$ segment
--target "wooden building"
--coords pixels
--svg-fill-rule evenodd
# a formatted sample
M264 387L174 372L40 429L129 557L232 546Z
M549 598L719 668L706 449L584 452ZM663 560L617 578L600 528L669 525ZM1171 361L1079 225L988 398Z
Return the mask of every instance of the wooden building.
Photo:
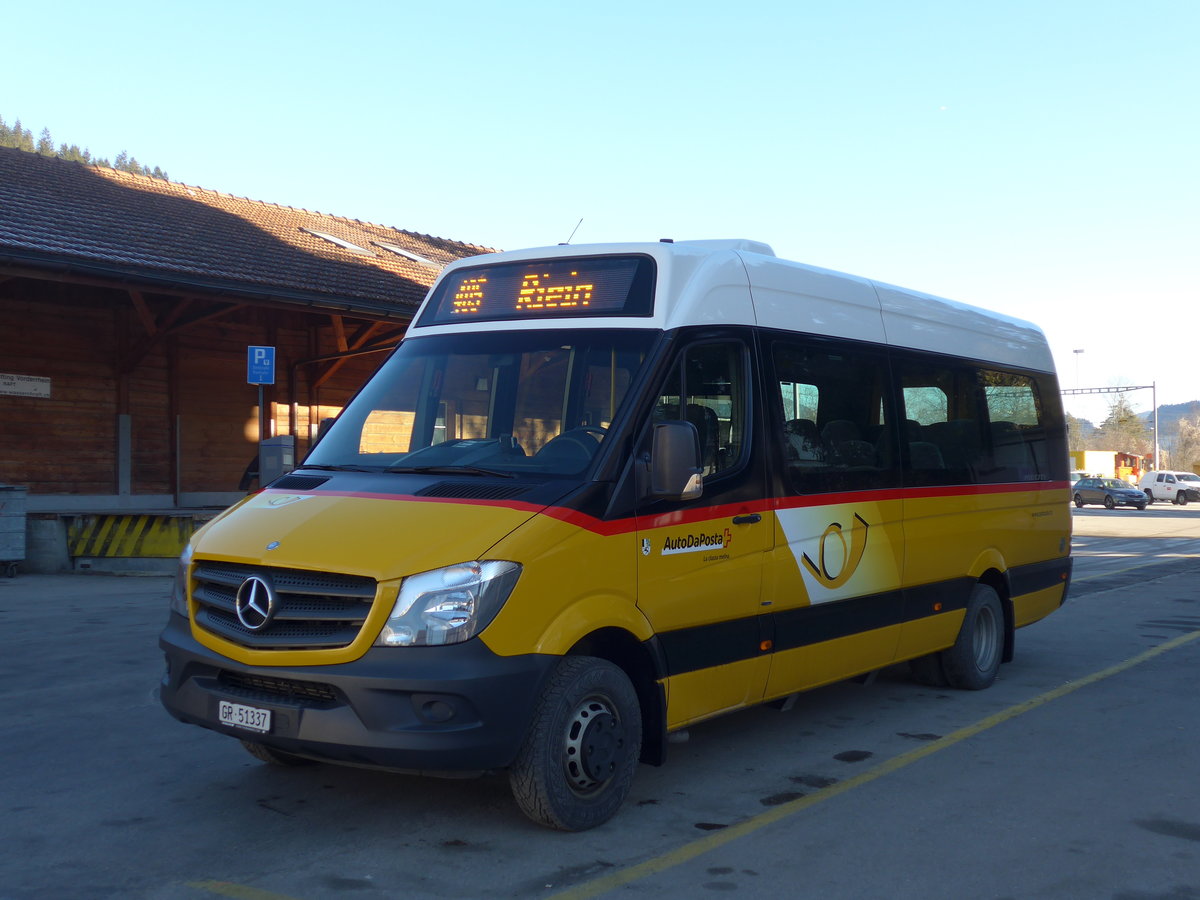
M131 517L147 519L139 546L171 556L196 520L237 500L253 484L246 475L257 455L261 417L269 436L294 435L297 459L303 456L322 419L334 415L395 345L440 267L488 248L9 149L0 149L0 483L26 487L29 517L59 522L72 559L113 556L117 530L132 531ZM249 346L276 347L275 384L264 388L264 410L259 410L259 388L246 382ZM126 550L138 542L127 533Z

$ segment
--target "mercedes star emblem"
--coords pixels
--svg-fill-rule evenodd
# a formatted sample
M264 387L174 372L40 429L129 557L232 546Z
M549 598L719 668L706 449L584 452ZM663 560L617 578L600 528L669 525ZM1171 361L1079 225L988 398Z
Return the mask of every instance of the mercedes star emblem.
M262 631L271 621L277 611L278 603L277 596L271 583L263 577L255 575L245 579L238 588L235 598L235 610L240 623L252 632Z

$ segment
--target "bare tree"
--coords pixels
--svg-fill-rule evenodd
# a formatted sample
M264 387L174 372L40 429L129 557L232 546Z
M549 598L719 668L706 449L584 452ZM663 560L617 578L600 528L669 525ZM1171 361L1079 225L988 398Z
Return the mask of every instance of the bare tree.
M1134 411L1129 401L1123 393L1118 393L1110 403L1108 416L1092 438L1093 449L1105 449L1142 455L1150 451L1151 443L1151 436L1146 424Z
M1171 457L1172 468L1191 471L1200 460L1200 416L1195 416L1189 419L1180 419Z

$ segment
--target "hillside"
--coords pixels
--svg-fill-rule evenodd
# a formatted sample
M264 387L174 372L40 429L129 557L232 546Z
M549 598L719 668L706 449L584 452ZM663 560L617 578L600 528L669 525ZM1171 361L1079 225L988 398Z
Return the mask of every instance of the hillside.
M1177 404L1166 404L1158 406L1159 429L1161 433L1174 433L1179 419L1200 417L1200 400L1194 400L1189 402ZM1152 413L1148 412L1138 414L1148 425L1152 423Z

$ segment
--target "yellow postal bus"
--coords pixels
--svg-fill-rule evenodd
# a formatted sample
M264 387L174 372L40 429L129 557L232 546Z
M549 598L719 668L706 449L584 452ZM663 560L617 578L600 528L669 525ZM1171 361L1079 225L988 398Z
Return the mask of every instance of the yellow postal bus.
M919 293L778 259L766 245L745 240L553 247L475 257L449 265L428 294L404 340L297 469L230 509L197 533L183 556L162 644L167 660L161 700L176 718L239 738L260 759L285 765L309 760L430 773L507 770L518 805L535 821L565 830L587 829L611 818L626 797L638 761L660 764L671 733L702 720L906 661L922 682L985 689L1013 654L1014 632L1062 605L1071 572L1066 434L1052 358L1042 333L1032 324Z

